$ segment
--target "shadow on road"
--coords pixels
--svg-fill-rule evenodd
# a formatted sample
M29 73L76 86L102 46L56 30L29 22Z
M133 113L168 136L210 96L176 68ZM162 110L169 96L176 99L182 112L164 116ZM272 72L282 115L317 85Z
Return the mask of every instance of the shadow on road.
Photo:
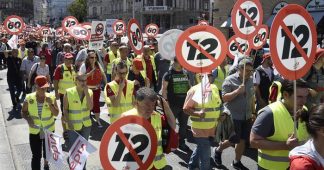
M101 139L102 137L109 125L110 124L101 119L102 128L98 128L97 122L95 121L93 120L95 119L91 119L92 121L92 129L90 135L90 139L96 141L101 141Z

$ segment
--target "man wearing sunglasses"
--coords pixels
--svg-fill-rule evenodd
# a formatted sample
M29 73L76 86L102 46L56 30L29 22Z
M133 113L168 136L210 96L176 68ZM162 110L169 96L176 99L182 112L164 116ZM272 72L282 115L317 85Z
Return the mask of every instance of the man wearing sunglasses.
M24 81L23 84L24 87L26 82L26 84L28 84L28 77L30 73L32 67L35 63L39 62L39 57L34 54L34 52L33 48L29 48L27 57L25 57L22 61L22 63L20 69L21 74ZM31 88L26 87L26 91L24 92L28 93L26 94L31 93Z
M116 75L114 80L107 84L105 88L105 97L110 117L110 123L114 122L120 117L122 113L127 111L133 108L134 97L135 91L134 85L134 81L130 81L126 79L126 76L128 72L127 64L125 62L121 61L116 65L115 70Z

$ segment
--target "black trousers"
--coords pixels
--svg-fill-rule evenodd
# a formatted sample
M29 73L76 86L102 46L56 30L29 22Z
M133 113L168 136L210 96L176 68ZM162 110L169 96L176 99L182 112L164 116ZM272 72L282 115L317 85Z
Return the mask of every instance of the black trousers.
M179 145L184 144L185 144L186 133L187 131L188 118L189 116L183 112L182 106L178 105L172 105L171 103L170 107L175 117L178 121L179 125Z
M20 95L22 91L22 85L21 80L15 80L7 79L7 81L9 88L11 98L13 106L17 105L19 98Z
M40 138L39 134L33 135L35 134L30 134L29 137L30 143L30 147L32 152L32 156L31 165L32 170L40 170L41 168L41 159L42 157L46 160L45 139L40 139Z

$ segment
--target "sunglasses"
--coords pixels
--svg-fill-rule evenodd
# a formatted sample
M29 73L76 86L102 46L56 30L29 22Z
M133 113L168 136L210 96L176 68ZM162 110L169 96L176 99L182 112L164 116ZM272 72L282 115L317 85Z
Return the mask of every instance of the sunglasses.
M91 59L95 59L97 57L88 57Z

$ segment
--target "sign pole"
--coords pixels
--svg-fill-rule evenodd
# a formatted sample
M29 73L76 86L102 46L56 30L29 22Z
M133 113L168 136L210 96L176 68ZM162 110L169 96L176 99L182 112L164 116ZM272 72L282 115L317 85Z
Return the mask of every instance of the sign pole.
M135 18L135 0L133 0L133 4L132 13L133 18Z
M296 89L297 91L296 84L296 80L293 81L294 93L294 109L293 107L294 111L294 134L296 138L298 138L297 133L297 125L298 121L297 116L297 106L296 101L297 103L297 98Z

